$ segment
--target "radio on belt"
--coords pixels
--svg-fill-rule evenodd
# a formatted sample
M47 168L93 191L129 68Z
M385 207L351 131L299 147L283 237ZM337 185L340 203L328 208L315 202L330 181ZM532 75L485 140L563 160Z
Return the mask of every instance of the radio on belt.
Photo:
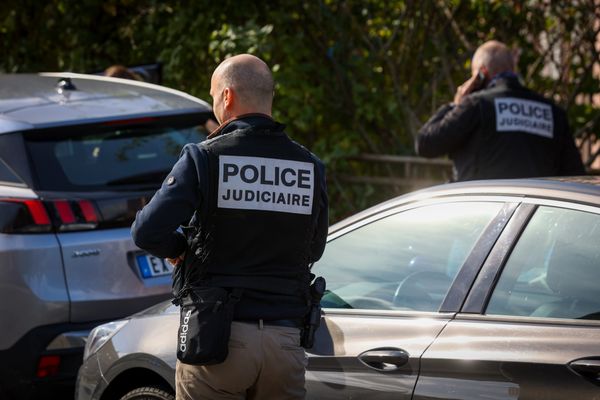
M219 161L218 208L246 209L303 214L311 214L313 201L314 185L314 164L307 162L259 157L235 156L228 156L220 155Z

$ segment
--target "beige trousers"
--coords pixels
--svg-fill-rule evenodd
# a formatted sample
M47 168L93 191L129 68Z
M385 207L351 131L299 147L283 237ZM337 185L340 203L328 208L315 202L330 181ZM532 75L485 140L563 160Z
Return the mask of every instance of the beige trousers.
M178 361L176 368L176 400L260 399L289 400L305 399L305 369L308 361L304 350L300 345L300 330L296 328L262 325L250 323L232 322L228 358L221 364L206 366L198 366L185 364Z

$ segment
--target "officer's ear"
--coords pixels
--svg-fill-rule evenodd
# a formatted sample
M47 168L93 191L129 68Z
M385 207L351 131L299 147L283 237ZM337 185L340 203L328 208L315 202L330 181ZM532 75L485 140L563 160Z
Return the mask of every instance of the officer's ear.
M235 95L233 90L229 87L225 87L223 90L223 104L225 108L230 108L233 106Z

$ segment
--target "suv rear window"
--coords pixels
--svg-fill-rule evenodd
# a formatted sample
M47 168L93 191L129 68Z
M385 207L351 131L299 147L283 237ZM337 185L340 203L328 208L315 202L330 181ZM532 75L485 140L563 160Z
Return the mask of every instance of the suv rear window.
M207 133L204 127L196 125L150 126L140 126L111 127L103 126L71 128L65 131L57 130L25 134L26 143L37 179L38 190L61 191L100 191L145 189L159 186L177 160L184 145L188 143L198 143L206 138Z

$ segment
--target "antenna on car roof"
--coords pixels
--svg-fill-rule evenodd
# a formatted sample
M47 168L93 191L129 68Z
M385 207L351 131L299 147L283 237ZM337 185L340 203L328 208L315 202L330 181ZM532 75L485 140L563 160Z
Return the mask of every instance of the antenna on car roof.
M65 77L59 79L56 85L56 90L59 94L63 94L64 91L72 91L77 90L76 86L72 83L71 78Z

